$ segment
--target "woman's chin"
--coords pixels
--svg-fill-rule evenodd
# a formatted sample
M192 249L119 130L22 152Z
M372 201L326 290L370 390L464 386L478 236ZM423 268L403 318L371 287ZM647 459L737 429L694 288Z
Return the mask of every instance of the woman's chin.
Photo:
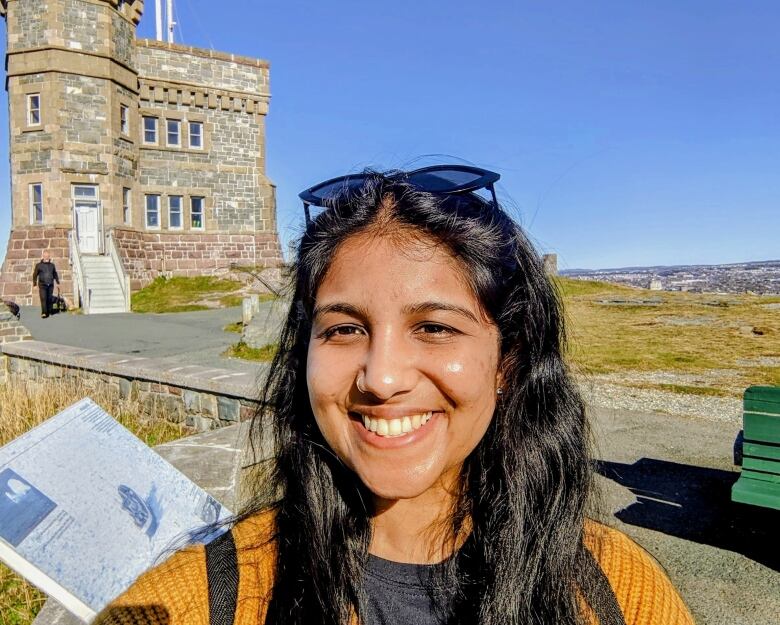
M416 468L392 466L379 470L374 466L365 471L358 467L356 473L365 486L375 497L386 500L413 499L441 488L442 478L442 472L435 466L417 466Z

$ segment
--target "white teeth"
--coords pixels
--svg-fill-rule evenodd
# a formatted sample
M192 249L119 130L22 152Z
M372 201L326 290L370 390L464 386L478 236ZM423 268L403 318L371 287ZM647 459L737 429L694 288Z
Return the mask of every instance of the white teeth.
M363 423L367 430L375 433L380 436L387 437L395 437L404 435L418 429L427 423L432 417L433 413L430 411L426 413L411 415L389 420L374 418L362 415Z

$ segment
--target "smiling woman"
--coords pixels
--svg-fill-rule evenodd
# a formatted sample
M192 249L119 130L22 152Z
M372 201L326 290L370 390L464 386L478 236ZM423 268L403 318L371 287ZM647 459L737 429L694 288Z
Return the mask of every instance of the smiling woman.
M262 442L270 413L276 447L275 462L253 488L254 497L217 542L184 550L143 576L98 619L101 623L376 624L512 624L687 625L693 620L658 564L628 538L585 517L592 486L585 411L560 355L564 336L558 298L525 234L498 206L474 193L483 186L489 189L498 176L475 168L443 167L412 172L369 173L326 182L301 194L307 204L326 208L308 223L298 251L293 301L263 393L264 412L253 421L255 443Z

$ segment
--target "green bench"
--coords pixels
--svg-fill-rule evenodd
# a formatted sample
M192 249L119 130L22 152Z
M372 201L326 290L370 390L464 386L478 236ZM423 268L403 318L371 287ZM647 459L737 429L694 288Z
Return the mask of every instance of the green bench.
M743 430L738 437L734 449L735 463L742 465L741 475L732 488L731 501L766 507L780 510L780 387L758 386L751 386L744 392L743 407Z

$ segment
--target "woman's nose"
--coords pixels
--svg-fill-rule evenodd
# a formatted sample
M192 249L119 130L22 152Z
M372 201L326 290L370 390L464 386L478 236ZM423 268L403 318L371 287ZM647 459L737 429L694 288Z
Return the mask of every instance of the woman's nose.
M365 363L358 375L358 388L361 392L372 394L378 398L384 400L413 389L416 379L414 358L404 341L399 338L393 330L387 330L378 336L373 336L366 357Z

